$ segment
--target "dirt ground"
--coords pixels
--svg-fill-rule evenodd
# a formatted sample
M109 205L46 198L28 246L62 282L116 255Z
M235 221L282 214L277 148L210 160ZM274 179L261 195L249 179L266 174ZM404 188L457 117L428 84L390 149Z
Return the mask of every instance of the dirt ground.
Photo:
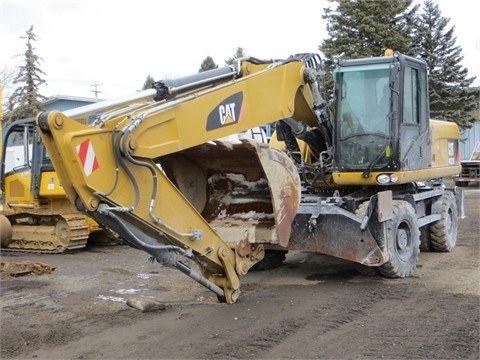
M324 256L300 253L289 253L283 266L274 270L248 273L242 280L240 299L233 305L216 303L210 292L176 270L149 263L145 253L124 246L90 247L76 253L59 255L37 255L2 253L2 261L38 261L55 268L54 272L5 278L1 280L1 359L10 359L304 359L479 359L479 313L480 277L479 254L480 188L471 186L465 189L466 218L461 220L456 250L451 253L421 253L417 269L412 278L396 280L361 274L350 264ZM130 297L149 297L166 304L165 310L142 312L125 304Z

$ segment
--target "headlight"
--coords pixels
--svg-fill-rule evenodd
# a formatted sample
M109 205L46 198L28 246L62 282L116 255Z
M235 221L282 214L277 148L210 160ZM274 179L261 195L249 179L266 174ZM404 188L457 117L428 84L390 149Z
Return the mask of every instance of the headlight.
M384 185L398 182L398 176L395 174L381 174L377 176L377 182L380 184Z
M377 182L380 184L386 184L390 183L390 176L387 174L381 174L377 176Z
M390 180L393 184L394 183L398 182L398 176L395 174L391 174L390 176Z

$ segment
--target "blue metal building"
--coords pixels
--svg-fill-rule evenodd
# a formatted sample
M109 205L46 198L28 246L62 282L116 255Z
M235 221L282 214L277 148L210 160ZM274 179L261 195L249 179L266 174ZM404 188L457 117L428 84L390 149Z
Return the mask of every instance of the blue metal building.
M82 97L59 95L54 95L42 103L43 110L48 111L55 110L64 111L102 101L102 99L94 98ZM82 119L78 119L82 122L85 123L89 122L87 118Z

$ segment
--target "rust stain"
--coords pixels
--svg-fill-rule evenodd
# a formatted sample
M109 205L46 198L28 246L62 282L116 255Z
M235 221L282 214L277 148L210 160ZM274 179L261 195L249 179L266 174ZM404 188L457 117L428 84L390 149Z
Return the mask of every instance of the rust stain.
M291 225L295 217L299 202L297 187L293 183L289 183L282 187L280 194L280 205L279 210L276 216L277 223L279 244L283 247L287 246L290 238L291 232Z

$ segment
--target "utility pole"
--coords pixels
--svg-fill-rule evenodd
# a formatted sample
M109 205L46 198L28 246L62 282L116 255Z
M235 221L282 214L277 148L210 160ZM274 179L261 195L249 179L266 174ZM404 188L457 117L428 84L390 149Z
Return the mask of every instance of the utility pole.
M95 93L95 98L98 98L98 93L102 93L102 91L98 90L98 86L104 85L101 83L94 82L96 83L89 85L92 87L93 85L94 89L90 91Z

